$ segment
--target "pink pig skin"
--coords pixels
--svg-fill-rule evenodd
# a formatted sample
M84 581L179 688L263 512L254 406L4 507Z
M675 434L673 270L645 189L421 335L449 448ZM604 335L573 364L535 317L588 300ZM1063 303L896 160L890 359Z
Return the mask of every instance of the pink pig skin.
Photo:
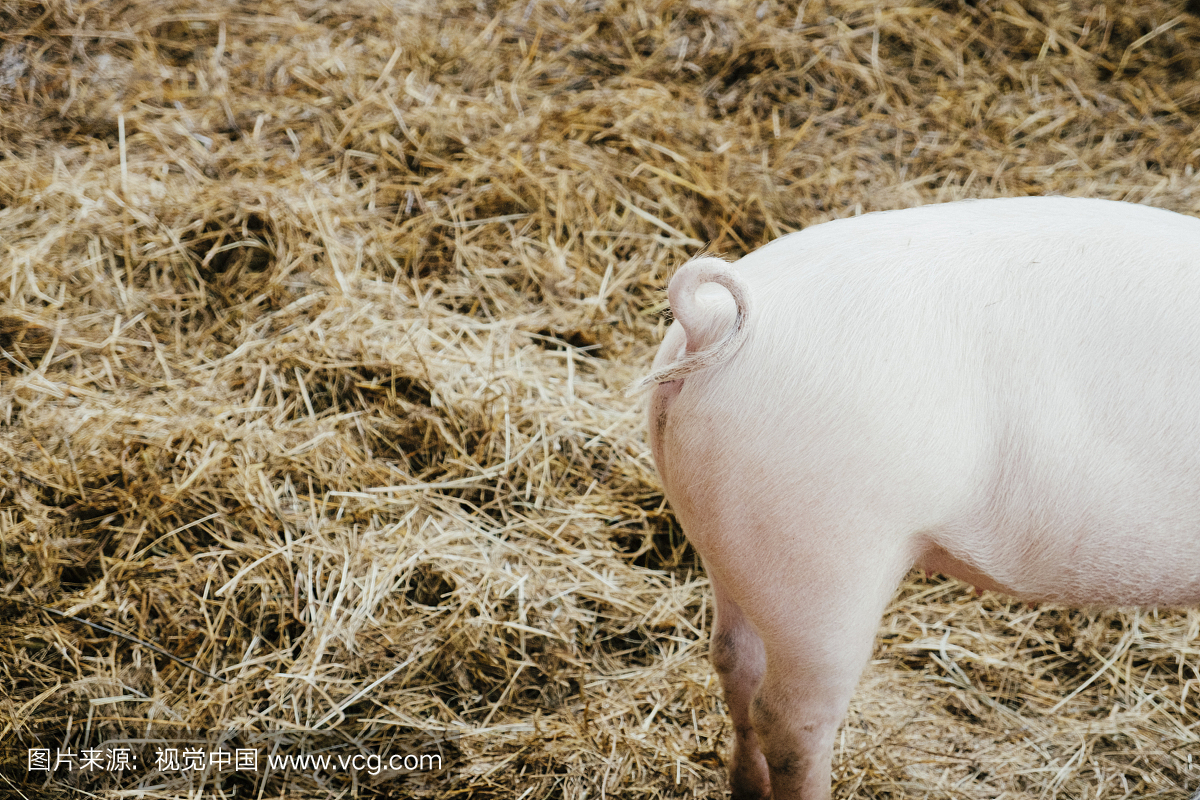
M826 800L835 733L869 656L880 615L903 577L914 565L1020 598L1090 606L1180 606L1200 603L1200 219L1123 202L1031 196L936 205L833 221L782 238L731 264L709 256L690 261L670 281L674 319L644 385L655 385L649 408L650 441L664 490L686 534L704 560L717 598L710 656L722 680L735 734L730 776L734 799Z

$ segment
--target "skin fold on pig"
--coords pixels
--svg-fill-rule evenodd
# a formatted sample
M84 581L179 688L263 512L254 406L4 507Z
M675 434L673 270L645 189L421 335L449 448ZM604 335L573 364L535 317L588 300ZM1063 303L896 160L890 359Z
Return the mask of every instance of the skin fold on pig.
M734 799L826 800L834 738L870 652L882 612L905 574L915 565L1016 597L1082 606L1188 606L1200 603L1200 219L1127 203L1053 196L957 202L837 220L781 238L732 264L710 256L693 259L673 277L669 291L674 319L643 387L653 386L648 417L651 448L669 503L707 568L717 601L710 657L720 675L735 733L730 778Z

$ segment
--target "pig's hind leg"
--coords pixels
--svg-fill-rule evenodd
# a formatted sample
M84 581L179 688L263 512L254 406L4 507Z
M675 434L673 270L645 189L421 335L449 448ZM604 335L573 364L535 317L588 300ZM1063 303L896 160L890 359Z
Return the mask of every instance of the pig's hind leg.
M736 793L742 774L754 775L749 797L762 797L760 757L766 759L772 800L828 800L830 793L832 756L835 737L870 654L882 612L909 566L901 552L887 553L888 547L875 539L874 548L843 540L835 551L814 547L799 555L806 568L797 571L795 561L778 551L775 558L761 563L753 574L722 573L725 587L737 587L725 605L745 610L744 628L750 623L762 641L761 650L742 643L732 681L723 675L730 707L740 731L730 776ZM749 704L749 718L756 736L740 734L745 719L744 694L752 677L758 685ZM810 537L827 545L840 537ZM721 649L714 646L714 663Z
M751 719L750 705L766 668L766 657L763 643L740 608L720 583L710 575L715 597L715 621L710 643L710 658L721 680L726 703L734 728L734 745L729 770L732 800L764 800L771 795L767 764L761 751Z

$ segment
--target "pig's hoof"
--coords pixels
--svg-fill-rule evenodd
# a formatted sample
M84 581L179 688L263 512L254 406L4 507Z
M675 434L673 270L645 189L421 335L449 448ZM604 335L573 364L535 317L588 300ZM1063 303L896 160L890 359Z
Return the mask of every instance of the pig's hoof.
M765 781L745 775L730 775L731 800L770 800L771 794L769 779Z

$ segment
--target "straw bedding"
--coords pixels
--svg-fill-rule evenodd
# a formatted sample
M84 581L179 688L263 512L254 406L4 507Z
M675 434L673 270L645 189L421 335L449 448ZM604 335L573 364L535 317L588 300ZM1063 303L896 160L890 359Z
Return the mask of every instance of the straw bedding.
M1057 193L1130 200L1199 213L1200 11L1193 2L723 2L719 0L522 0L518 2L7 2L0 3L0 364L0 793L18 797L487 797L492 798L721 797L729 726L706 654L712 611L703 570L664 504L637 405L621 391L644 372L666 325L664 286L673 269L703 245L736 257L786 232L840 216L962 198ZM1200 612L1088 612L1012 602L940 577L910 576L883 620L876 652L837 741L835 797L1182 798L1200 784ZM440 753L443 768L402 775L290 771L125 778L27 772L26 749L71 747L165 730L228 731L235 742L273 731L279 753L332 749Z

